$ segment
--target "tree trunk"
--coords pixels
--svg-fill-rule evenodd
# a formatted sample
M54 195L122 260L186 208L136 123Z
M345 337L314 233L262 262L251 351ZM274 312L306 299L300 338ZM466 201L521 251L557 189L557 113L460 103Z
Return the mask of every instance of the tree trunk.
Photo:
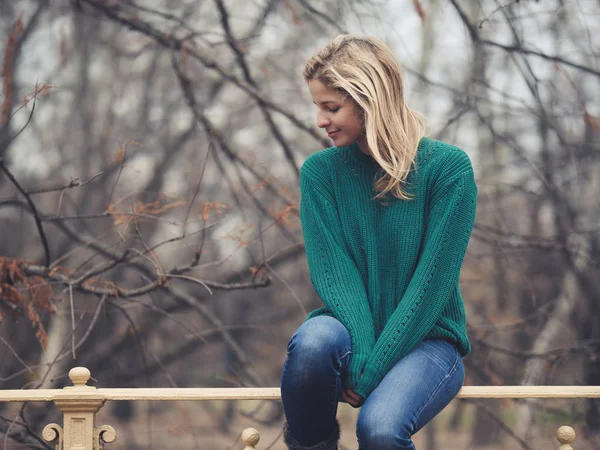
M39 387L42 389L49 389L56 388L60 376L66 374L69 369L66 365L72 360L68 358L53 363L59 355L71 347L71 343L69 339L72 333L71 309L71 304L67 296L66 301L59 305L56 314L51 317L48 329L48 339L46 351L42 353L40 362L42 365L39 370L39 376L43 381ZM49 370L46 364L52 364Z
M569 270L565 276L562 289L552 314L535 340L532 351L536 353L545 353L556 345L562 334L564 327L568 326L570 316L572 312L579 292L579 288L576 277L573 271ZM547 369L547 359L539 358L531 358L526 363L521 385L528 386L545 384L545 380ZM526 441L530 436L534 419L534 407L526 402L521 402L517 409L515 433Z

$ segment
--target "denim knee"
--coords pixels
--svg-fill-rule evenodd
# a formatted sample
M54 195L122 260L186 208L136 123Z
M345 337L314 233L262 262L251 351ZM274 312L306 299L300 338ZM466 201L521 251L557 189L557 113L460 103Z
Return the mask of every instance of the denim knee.
M411 437L413 428L408 417L402 419L396 416L397 412L393 412L383 408L374 408L372 407L367 410L362 410L357 421L356 430L360 450L387 449L413 449ZM390 417L393 413L394 417Z
M326 316L320 316L308 320L302 324L290 340L287 350L289 359L294 361L296 366L302 366L306 369L330 366L332 362L334 367L339 369L339 362L344 356L350 352L351 346L351 342L349 334L344 326L337 319Z

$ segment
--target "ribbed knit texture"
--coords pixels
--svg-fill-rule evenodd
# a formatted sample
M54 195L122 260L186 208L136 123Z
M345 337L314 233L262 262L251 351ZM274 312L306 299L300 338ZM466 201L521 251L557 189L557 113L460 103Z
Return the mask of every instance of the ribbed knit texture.
M365 398L375 389L389 370L423 339L445 339L455 344L463 356L469 353L470 347L466 332L466 319L458 281L460 270L475 219L477 190L469 157L460 148L424 137L419 144L416 160L417 164L408 177L407 191L413 195L413 200L400 200L390 196L384 200L375 200L374 181L381 172L375 160L361 151L357 144L342 148L333 147L312 154L302 166L300 179L301 191L300 213L311 280L325 306L309 314L308 318L328 314L340 320L349 331L352 341L352 348L347 385Z

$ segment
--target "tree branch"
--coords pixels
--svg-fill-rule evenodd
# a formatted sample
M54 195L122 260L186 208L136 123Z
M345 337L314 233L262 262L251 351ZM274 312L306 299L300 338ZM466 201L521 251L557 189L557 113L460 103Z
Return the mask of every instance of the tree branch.
M45 267L49 267L51 262L50 251L48 242L42 223L40 216L30 196L21 186L14 176L6 166L3 158L0 157L0 168L8 177L13 184L24 197L25 197L33 215L43 246L45 254Z

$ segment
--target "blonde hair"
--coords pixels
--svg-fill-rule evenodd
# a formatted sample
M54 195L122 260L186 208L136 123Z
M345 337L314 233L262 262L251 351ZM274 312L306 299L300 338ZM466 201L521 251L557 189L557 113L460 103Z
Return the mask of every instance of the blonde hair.
M382 198L391 192L394 197L407 200L413 197L403 190L405 183L415 159L419 142L426 132L419 113L409 108L405 103L402 70L392 51L378 38L349 35L339 35L329 43L306 63L303 74L305 81L317 80L329 87L352 99L359 108L363 118L367 144L371 155L383 170L385 175L375 181L376 198Z

